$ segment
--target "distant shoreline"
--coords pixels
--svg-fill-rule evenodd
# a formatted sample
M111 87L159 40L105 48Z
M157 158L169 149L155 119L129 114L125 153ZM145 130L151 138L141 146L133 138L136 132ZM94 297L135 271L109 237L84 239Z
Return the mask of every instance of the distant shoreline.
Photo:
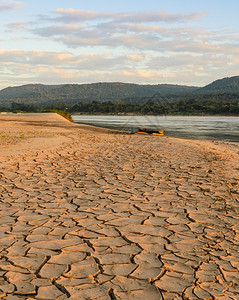
M170 114L166 115L162 114L158 115L159 114L140 114L122 113L118 114L104 113L94 113L96 114L91 113L87 114L88 113L71 113L72 116L148 116L167 117L176 117L174 116L183 117L239 117L239 114L224 115L204 114L191 114L193 115L187 114Z

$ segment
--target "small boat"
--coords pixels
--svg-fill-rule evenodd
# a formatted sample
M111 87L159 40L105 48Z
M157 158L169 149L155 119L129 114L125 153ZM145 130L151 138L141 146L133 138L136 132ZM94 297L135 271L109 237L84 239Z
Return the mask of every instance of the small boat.
M163 136L165 131L166 130L155 130L143 128L139 128L137 132L135 133L144 134L149 134Z

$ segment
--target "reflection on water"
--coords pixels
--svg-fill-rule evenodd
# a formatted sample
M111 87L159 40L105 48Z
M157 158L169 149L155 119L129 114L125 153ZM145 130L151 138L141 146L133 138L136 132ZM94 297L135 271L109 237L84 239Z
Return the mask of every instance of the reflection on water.
M239 117L212 117L178 116L89 116L77 115L79 116L73 116L73 120L77 123L80 123L121 130L134 131L141 127L156 129L165 129L165 135L171 136L188 137L203 139L220 140L224 141L239 142Z

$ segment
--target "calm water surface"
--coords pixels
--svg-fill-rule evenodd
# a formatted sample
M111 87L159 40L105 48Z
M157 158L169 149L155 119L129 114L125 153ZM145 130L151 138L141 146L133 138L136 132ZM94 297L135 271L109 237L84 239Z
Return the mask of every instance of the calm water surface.
M138 128L143 127L155 129L164 129L167 136L188 137L201 139L222 140L222 141L239 142L239 117L220 117L202 116L198 117L192 116L95 116L75 115L73 118L74 122L79 123L92 125L114 129L121 130L136 131Z

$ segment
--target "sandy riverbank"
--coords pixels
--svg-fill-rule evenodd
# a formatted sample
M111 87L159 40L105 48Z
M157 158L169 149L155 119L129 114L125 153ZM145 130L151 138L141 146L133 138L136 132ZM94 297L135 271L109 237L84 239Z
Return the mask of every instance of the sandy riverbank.
M110 131L71 123L54 114L1 115L0 157L1 161L0 178L0 222L1 226L0 241L0 295L5 299L188 299L239 299L239 287L238 216L239 144L218 142L138 135L115 134Z

